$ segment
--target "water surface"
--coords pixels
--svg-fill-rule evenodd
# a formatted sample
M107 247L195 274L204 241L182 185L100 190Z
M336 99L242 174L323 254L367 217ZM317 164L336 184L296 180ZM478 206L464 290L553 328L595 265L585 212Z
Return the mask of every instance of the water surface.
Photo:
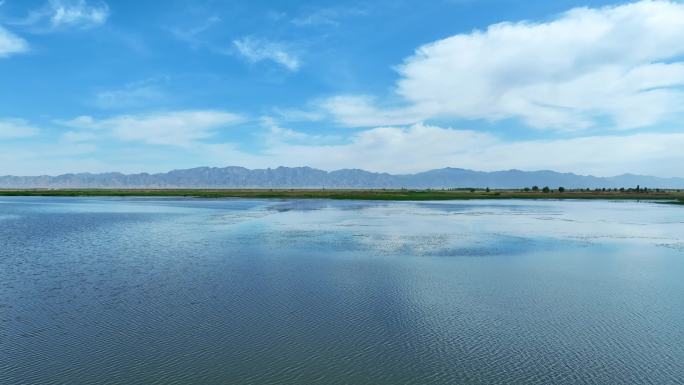
M76 198L16 198L0 198L0 384L449 384L684 384L684 207L642 202L562 201L391 202Z

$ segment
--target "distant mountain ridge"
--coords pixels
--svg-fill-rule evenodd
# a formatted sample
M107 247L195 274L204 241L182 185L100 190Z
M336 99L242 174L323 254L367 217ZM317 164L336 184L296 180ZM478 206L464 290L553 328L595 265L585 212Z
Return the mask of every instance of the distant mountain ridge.
M308 167L280 167L272 169L251 169L232 166L223 168L211 167L200 167L153 174L145 173L132 174L112 173L93 174L89 173L67 174L56 176L0 176L0 188L9 189L32 188L328 188L332 189L363 188L466 188L470 187L509 188L521 188L535 185L540 186L575 188L628 188L638 186L652 188L684 189L684 178L665 178L628 174L611 177L598 177L548 171L528 171L514 170L487 172L453 168L443 168L412 174L375 173L358 169L344 169L329 172Z

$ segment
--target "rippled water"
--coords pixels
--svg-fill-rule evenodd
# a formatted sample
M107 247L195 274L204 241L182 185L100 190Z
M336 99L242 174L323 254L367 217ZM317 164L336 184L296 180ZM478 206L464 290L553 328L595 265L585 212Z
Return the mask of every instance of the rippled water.
M684 384L684 207L638 202L510 201L417 203L156 199L0 198L0 384L447 384Z

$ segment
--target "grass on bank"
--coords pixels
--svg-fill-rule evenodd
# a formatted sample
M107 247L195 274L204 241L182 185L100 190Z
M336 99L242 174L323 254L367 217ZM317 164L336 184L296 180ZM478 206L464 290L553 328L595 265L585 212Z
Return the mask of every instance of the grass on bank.
M184 197L207 198L269 198L292 199L339 199L362 200L410 200L415 201L446 200L497 199L602 199L653 200L672 201L684 205L684 193L672 190L624 191L595 191L577 190L563 191L553 190L546 192L541 191L472 189L444 190L386 190L382 189L356 190L298 189L32 189L30 190L0 190L0 196L44 196L67 197Z

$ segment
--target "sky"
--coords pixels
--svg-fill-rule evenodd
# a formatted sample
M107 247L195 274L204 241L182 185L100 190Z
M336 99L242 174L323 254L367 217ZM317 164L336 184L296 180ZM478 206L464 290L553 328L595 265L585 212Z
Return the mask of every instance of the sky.
M180 168L240 166L253 168L309 166L326 170L357 168L379 172L410 173L446 167L480 170L549 170L606 176L631 173L684 178L684 1L671 1L385 0L366 1L186 0L0 0L0 175L36 175L81 172L162 172Z

